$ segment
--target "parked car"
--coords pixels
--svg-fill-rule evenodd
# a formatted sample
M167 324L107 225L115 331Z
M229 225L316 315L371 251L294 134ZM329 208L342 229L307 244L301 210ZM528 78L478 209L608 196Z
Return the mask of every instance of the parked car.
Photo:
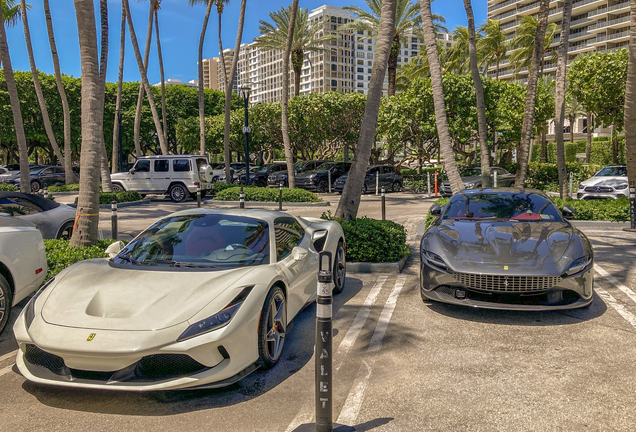
M579 184L577 192L577 198L585 200L592 199L602 199L609 198L616 199L622 196L629 196L628 179L626 165L617 165L615 166L609 166L602 169L589 179L584 181Z
M31 192L37 192L41 189L53 185L65 185L66 179L64 167L60 166L36 166L30 169L30 188ZM6 182L20 187L20 173L19 170L9 179Z
M39 288L47 274L47 263L42 235L38 229L31 223L17 218L0 216L0 271L0 334L8 322L13 307Z
M28 221L38 228L45 239L70 239L73 231L74 223L76 216L76 209L64 204L58 203L52 200L33 194L26 194L18 192L0 192L0 214L11 216Z
M14 332L19 348L16 362L20 371L27 379L38 383L81 388L138 391L170 390L190 387L213 388L231 385L259 367L266 369L273 367L281 358L290 321L309 303L316 298L318 255L323 250L333 254L334 294L343 291L346 275L344 234L338 222L319 219L294 217L282 212L251 210L214 210L192 209L163 217L120 250L118 242L106 250L113 258L86 260L65 269L25 307L14 326Z
M398 192L402 189L403 181L401 174L399 174L393 166L383 165L376 165L368 167L363 186L363 193L367 193L371 191L375 191L376 185L376 175L378 178L378 182L379 188L385 188L386 191ZM349 174L345 174L338 178L334 186L335 191L342 194Z
M263 187L267 186L267 180L269 176L273 173L279 172L285 170L287 166L283 163L273 163L271 164L267 164L260 167L250 174L250 178L249 181L250 185L254 185L259 187ZM246 180L245 172L237 177L234 181L235 184L245 184Z
M420 287L422 299L467 306L494 309L536 311L555 309L572 309L589 306L593 299L594 255L591 243L583 233L565 219L575 214L569 206L564 206L562 214L545 193L535 190L514 188L466 190L454 195L443 208L438 205L431 206L431 213L437 217L421 239Z
M465 170L462 174L461 179L464 184L464 189L476 189L481 188L482 183L481 180L481 167L475 167ZM499 167L491 167L491 178L494 179L494 173L497 172L497 187L509 187L514 185L515 176L504 169ZM452 190L451 192L450 182L444 181L438 189L441 196L448 197L452 196Z
M245 169L244 167L241 169L237 169L232 171L232 183L237 185L239 177L245 173ZM226 183L226 179L225 172L223 172L223 175L219 177L218 181L216 182L222 183ZM253 173L261 168L262 167L256 166L250 166L250 173ZM250 175L250 178L252 178L252 175Z
M306 172L296 177L296 187L312 191L316 191L322 193L328 192L329 188L329 173L331 173L331 177L332 187L333 187L337 179L348 172L351 166L351 163L345 162L326 162L314 170Z
M210 166L212 170L212 178L211 182L214 183L218 182L221 177L225 178L225 164L221 163L211 163ZM235 170L232 168L230 168L230 172L233 174Z
M20 168L20 164L7 164L9 165L0 166L0 182L6 182L10 179L14 178L17 175L19 178ZM39 167L44 167L44 165L30 164L28 168L33 169Z
M279 187L281 182L283 183L284 187L289 187L288 176L288 170L284 170L276 173L271 174L268 178L267 187ZM315 169L327 161L310 160L312 161L299 161L294 164L294 170L296 175Z
M143 195L148 194L166 194L175 202L180 202L186 199L188 195L196 199L197 187L201 187L202 197L212 186L211 181L213 177L211 169L206 156L196 155L168 155L164 156L150 156L140 157L128 172L111 174L114 191L136 191Z

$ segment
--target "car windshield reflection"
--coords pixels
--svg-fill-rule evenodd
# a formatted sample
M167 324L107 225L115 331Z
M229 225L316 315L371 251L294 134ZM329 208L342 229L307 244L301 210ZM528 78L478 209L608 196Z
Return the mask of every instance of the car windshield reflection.
M605 167L596 174L595 176L627 176L627 171L626 167Z
M562 219L557 209L551 201L539 195L531 193L525 194L521 193L473 194L465 194L461 193L454 196L449 202L443 216L443 220L464 220L503 219L527 222L539 221L552 222L561 222Z

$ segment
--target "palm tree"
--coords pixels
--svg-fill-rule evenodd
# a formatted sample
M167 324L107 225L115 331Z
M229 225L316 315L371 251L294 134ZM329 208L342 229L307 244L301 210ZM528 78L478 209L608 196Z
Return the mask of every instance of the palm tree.
M222 40L222 17L224 10L225 5L229 3L230 0L212 0L212 3L216 5L217 9L218 23L218 35L219 53L222 65L223 65L222 71L224 75L226 71L225 53L224 55Z
M94 7L93 0L74 0L78 29L81 59L82 78L81 95L81 128L82 132L79 193L77 209L76 226L71 239L71 246L85 246L97 240L99 216L99 176L95 174L99 171L101 153L100 148L103 141L103 88L99 68L99 59Z
M107 65L108 53L108 37L109 33L107 0L100 0L101 41L100 72L100 93L102 106L104 105L105 89ZM110 176L110 172L108 164L108 157L105 145L105 140L103 134L100 137L101 145L100 143L101 161L100 165L102 184L102 190L105 192L112 192L113 188Z
M515 182L515 187L524 187L527 169L529 149L534 118L534 114L535 102L539 71L540 64L543 64L543 56L545 41L545 37L549 7L549 0L540 0L539 16L537 21L536 34L532 59L530 66L526 94L522 127L521 140L517 154L518 167Z
M586 115L584 105L571 95L567 95L565 103L565 117L567 117L569 121L570 137L570 142L574 142L574 124L577 118ZM586 161L589 163L589 160Z
M66 92L63 85L60 66L53 29L51 15L49 5L49 0L43 0L43 4L45 15L49 42L51 49L52 57L57 88L61 99L63 113L64 141L64 160L65 180L66 184L76 183L77 179L72 169L71 146L71 136L70 111Z
M476 97L476 105L478 117L478 129L481 157L481 169L482 187L490 187L490 165L489 161L490 155L487 136L488 135L484 91L478 64L476 35L474 17L471 2L470 0L464 0L468 23L469 43L469 54L471 74L474 82Z
M2 64L11 106L19 152L20 174L20 187L21 191L26 193L30 192L28 152L24 127L21 111L20 102L11 62L6 36L5 25L12 26L20 19L21 13L19 7L15 4L15 0L0 0L0 60Z
M433 94L435 113L435 118L440 146L440 151L443 155L445 167L451 187L453 193L460 191L464 188L455 160L447 121L444 94L442 82L442 72L437 50L436 37L433 24L433 19L431 11L431 0L420 0L423 33L428 59L431 78L431 85Z
M452 32L455 43L452 48L449 49L448 62L446 65L446 71L459 74L465 74L470 70L469 45L469 39L470 39L468 27L458 26ZM481 35L476 33L475 37L478 42L481 38Z
M572 0L564 0L563 15L561 27L560 41L558 49L558 61L556 75L555 100L555 133L558 175L560 196L563 200L567 195L566 187L566 169L565 152L563 131L566 105L566 78L567 54L569 46L569 40L570 24L572 8Z
M162 154L166 155L169 154L167 144L164 138L163 130L156 107L155 101L151 91L151 88L147 78L146 67L144 64L142 59L131 16L129 4L128 0L123 0L124 9L126 14L126 19L128 23L131 40L133 48L140 72L142 84L147 95L153 118L155 127L161 148ZM150 17L152 21L152 10Z
M323 29L323 22L317 22L311 26L308 19L308 9L299 9L292 34L292 44L290 50L291 62L294 73L294 95L298 96L300 92L300 79L303 65L308 52L327 52L330 50L324 47L325 43L335 38L334 35L317 36ZM255 45L266 51L270 50L281 51L286 50L287 36L290 32L293 9L293 4L286 8L282 8L278 11L270 12L269 15L274 24L261 20L259 27L260 35L257 39Z
M417 27L419 27L420 19L418 5L410 0L396 0L396 13L393 32L393 39L388 64L388 95L391 96L395 94L395 89L396 75L399 55L403 43L408 45L407 35L412 34ZM364 0L370 12L356 6L347 6L342 9L350 11L357 15L358 19L341 27L341 29L348 29L358 31L366 31L370 36L374 37L378 35L380 25L383 0Z
M282 97L281 106L281 127L288 174L288 184L289 188L295 188L295 180L294 161L289 134L288 116L289 78L289 64L296 27L299 0L294 0L291 6L291 11L288 26L285 49L283 57ZM296 88L299 89L300 75L295 68L295 76Z
M119 66L116 101L114 125L113 130L112 173L116 173L120 171L119 160L119 156L120 148L119 150L120 123L122 99L123 83L124 58L125 48L126 20L126 15L122 4L122 14L120 36L120 51Z
M528 68L533 60L533 53L535 44L535 40L538 30L539 20L534 16L526 16L521 19L521 23L518 28L516 37L511 40L510 49L514 50L509 57L509 63L515 67L515 74L517 74L524 68ZM556 51L550 49L559 26L555 23L549 23L546 28L544 34L541 38L544 42L541 46L541 53L539 69L539 76L542 76L545 64L545 56L548 55L547 59L549 63L556 63L558 55Z
M233 83L236 78L236 74L245 19L246 0L242 0L239 15L239 22L233 58L229 76L226 77L225 100L224 125L224 154L226 178L229 184L232 177L230 169L230 160L231 156L230 149L230 137L231 115L231 103ZM226 65L222 56L223 71L226 71ZM245 154L246 161L249 161L249 154ZM222 9L219 9L219 14L222 13Z
M140 157L142 155L140 139L140 131L144 92L144 87L140 80L134 123L134 142L136 153L136 157ZM155 7L155 0L150 0L148 25L147 30L146 44L144 54L143 68L145 73L147 73L149 58L152 35L152 30ZM135 0L140 2L145 0Z
M396 91L406 91L414 81L426 77L429 73L428 60L425 54L421 54L412 58L406 63L401 65L397 70L396 83Z
M45 99L42 90L34 57L30 34L29 24L28 26L27 6L25 0L21 0L20 3L22 19L28 56L36 94L42 115L45 130L52 148L59 162L64 165L64 157L61 152L56 140L51 124Z
M168 144L167 118L166 99L165 80L164 67L162 53L159 30L158 15L158 11L160 8L161 0L156 0L156 6L154 14L155 25L156 35L156 41L159 67L160 71L161 95L162 117L162 123L164 135L164 139Z
M487 20L487 22L480 27L480 32L482 36L479 42L478 48L482 61L481 66L485 66L486 71L490 65L495 64L496 67L495 78L499 80L499 72L501 59L505 57L508 50L508 43L506 34L502 31L499 20Z
M386 74L387 65L393 46L397 3L401 0L383 0L379 14L380 18L377 35L376 50L365 110L360 130L360 134L354 158L335 216L341 219L348 220L356 217L358 210L365 177L372 149L375 143L378 114L383 91L384 78Z
M628 176L629 182L636 182L636 0L631 0L631 17L628 67L624 108L625 148Z

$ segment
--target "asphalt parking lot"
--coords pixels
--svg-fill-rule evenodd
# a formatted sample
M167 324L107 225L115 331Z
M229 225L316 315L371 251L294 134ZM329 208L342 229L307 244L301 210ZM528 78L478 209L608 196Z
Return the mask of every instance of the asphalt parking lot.
M578 224L594 244L596 265L595 299L590 309L531 313L488 311L422 302L418 289L419 258L415 253L401 274L349 274L344 292L334 299L334 421L353 426L359 431L465 430L470 431L636 430L636 378L632 372L636 349L636 234L624 232L618 224L586 223ZM0 337L0 431L100 431L137 430L292 431L302 424L313 421L315 306L311 305L296 318L280 362L272 371L258 371L231 387L219 390L144 394L113 393L40 386L26 382L13 365L16 346L10 330ZM387 195L387 218L405 224L414 250L416 246L415 235L432 201L406 193ZM120 225L123 237L133 236L158 218L181 207L197 205L190 200L181 205L156 200L148 205L120 209ZM318 216L327 209L335 211L337 196L330 195L331 207L289 207L290 214ZM360 215L380 217L379 197L363 196ZM109 233L109 211L103 211L100 227L106 237ZM205 207L219 207L207 199Z

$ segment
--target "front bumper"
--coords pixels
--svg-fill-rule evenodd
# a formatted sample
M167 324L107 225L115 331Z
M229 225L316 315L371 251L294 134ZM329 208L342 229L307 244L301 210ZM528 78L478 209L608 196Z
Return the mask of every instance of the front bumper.
M300 188L311 191L316 191L317 189L317 184L315 184L312 180L306 179L296 179L295 187Z
M621 197L628 197L628 188L623 191L618 191L606 193L601 193L581 191L581 190L577 191L577 199L581 200L598 199L617 199Z
M592 287L593 283L593 264L588 270L573 276L561 279L557 284L546 290L515 292L496 291L488 289L476 290L463 285L449 272L442 271L423 261L420 270L420 288L422 297L440 302L457 305L488 309L523 311L537 311L571 309L579 308L589 305L593 299Z

